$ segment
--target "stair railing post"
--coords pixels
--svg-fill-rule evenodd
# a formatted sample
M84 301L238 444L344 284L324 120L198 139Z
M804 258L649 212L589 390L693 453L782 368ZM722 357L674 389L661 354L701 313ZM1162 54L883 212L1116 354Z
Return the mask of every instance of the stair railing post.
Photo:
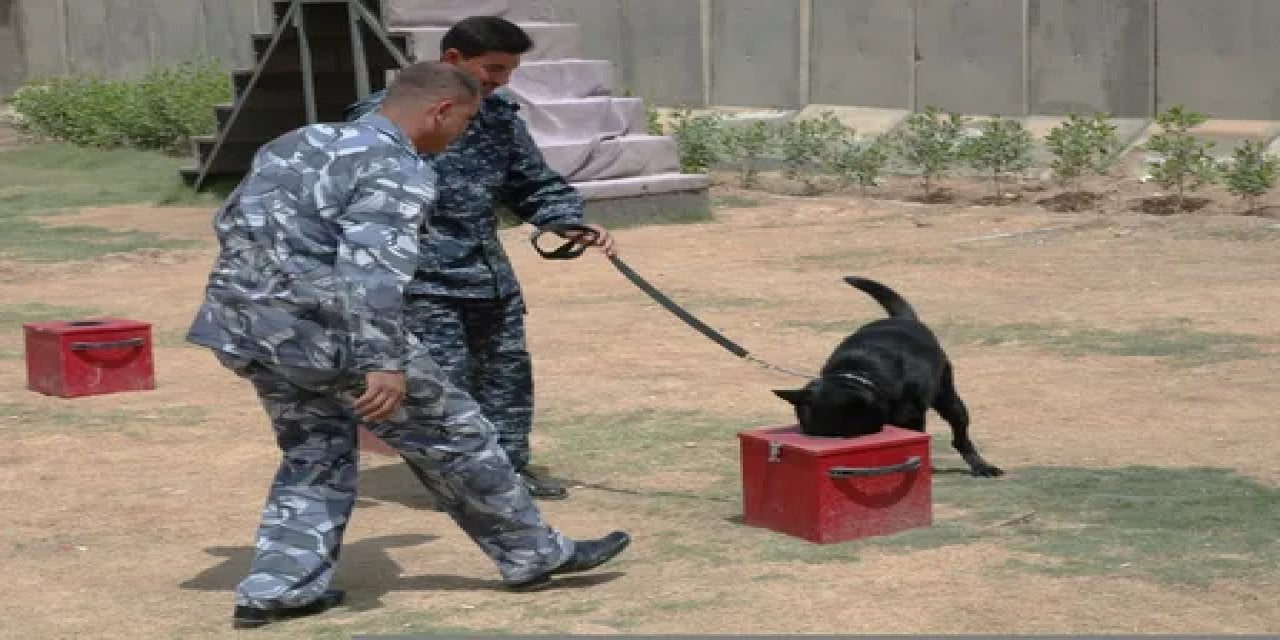
M208 160L214 159L226 140L226 135L232 128L264 69L282 38L283 32L288 28L292 18L299 12L300 0L292 0L287 10L274 31L272 39L244 89L237 98L231 114L228 119L208 156ZM201 188L208 174L210 162L204 162L193 186L194 190L198 192Z
M348 0L347 9L351 32L351 39L355 70L357 100L362 100L370 94L370 84L361 28L360 18L356 6L359 0Z
M368 9L362 4L357 2L355 6L363 18L369 25L371 29L386 49L392 56L401 68L409 66L410 62L390 40L385 30L376 17L371 14Z
M299 43L299 54L302 77L304 100L307 120L307 124L315 124L318 118L315 97L315 92L312 59L305 26L305 10L300 10L294 15L295 27Z

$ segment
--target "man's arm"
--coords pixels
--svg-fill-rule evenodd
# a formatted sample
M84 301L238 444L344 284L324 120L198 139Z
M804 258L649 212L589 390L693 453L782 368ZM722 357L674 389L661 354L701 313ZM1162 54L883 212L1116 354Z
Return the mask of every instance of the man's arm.
M583 198L557 171L549 167L522 119L515 117L513 126L515 135L512 163L503 186L498 192L499 200L521 219L536 226L541 226L551 223L583 223Z
M355 369L362 371L400 371L406 345L403 324L403 294L419 260L418 230L435 197L433 180L422 181L422 173L431 170L401 158L379 158L370 162L356 179L353 191L344 211L337 219L341 235L335 266L339 295L348 314Z

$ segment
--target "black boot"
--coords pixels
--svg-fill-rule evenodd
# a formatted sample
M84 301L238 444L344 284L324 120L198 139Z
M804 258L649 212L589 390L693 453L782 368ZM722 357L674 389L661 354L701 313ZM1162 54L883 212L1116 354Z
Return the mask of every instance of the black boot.
M626 532L616 531L598 540L576 541L574 554L562 564L553 569L522 582L508 584L509 589L517 591L534 591L549 585L551 576L570 573L584 572L600 566L611 560L627 548L631 540Z
M536 474L527 467L519 471L519 475L526 485L531 495L536 498L547 499L564 499L568 497L567 489L562 485L548 477Z
M272 622L285 619L317 614L339 605L343 602L345 595L344 591L338 590L328 590L313 602L297 607L266 609L243 605L235 606L233 617L233 628L240 629L248 629L262 627Z

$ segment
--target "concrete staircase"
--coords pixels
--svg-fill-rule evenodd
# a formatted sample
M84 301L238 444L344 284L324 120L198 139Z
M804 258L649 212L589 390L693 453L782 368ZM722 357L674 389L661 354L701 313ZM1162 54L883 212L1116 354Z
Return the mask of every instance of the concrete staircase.
M443 34L457 21L471 15L498 15L518 24L534 39L534 48L526 54L507 89L521 105L520 112L549 164L579 190L587 201L588 219L612 226L666 220L705 219L710 213L708 176L680 173L676 143L671 137L648 134L645 103L640 98L614 97L614 63L581 58L578 25L557 21L550 3L538 0L386 0L387 22L390 28L407 35L416 60L437 59Z
M267 58L273 33L250 34L257 63L254 68L232 71L233 101L215 107L217 129L216 134L193 139L194 164L181 169L180 173L188 183L194 183L203 170L207 178L239 177L248 170L253 156L261 145L284 133L307 123L299 40L296 30L290 26L284 31L282 40ZM310 51L315 90L317 122L337 122L342 120L343 110L357 99L355 58L347 0L308 0L299 5ZM400 66L368 24L361 22L361 39L371 91L384 88L388 72ZM390 42L406 57L410 57L410 41L406 35L391 33ZM377 20L385 22L382 0L356 0L369 10ZM290 1L273 1L273 30L279 25L289 8ZM249 84L256 71L259 79L249 91ZM237 103L242 101L240 112L231 122ZM383 24L377 28L385 33Z

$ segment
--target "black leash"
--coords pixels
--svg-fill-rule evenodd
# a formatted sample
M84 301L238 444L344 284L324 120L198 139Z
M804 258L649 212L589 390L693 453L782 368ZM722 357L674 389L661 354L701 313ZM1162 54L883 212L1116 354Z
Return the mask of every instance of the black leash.
M811 380L814 376L798 372L768 363L753 356L745 349L727 338L685 310L648 282L616 256L607 256L616 269L630 281L671 313L734 355L771 370L790 375ZM582 255L598 234L594 229L582 225L565 223L554 223L538 228L532 235L530 240L536 250L544 259L557 260L573 259ZM538 239L547 231L559 235L565 232L580 232L587 236L583 241L570 240L558 248L548 251L543 249L538 243Z

